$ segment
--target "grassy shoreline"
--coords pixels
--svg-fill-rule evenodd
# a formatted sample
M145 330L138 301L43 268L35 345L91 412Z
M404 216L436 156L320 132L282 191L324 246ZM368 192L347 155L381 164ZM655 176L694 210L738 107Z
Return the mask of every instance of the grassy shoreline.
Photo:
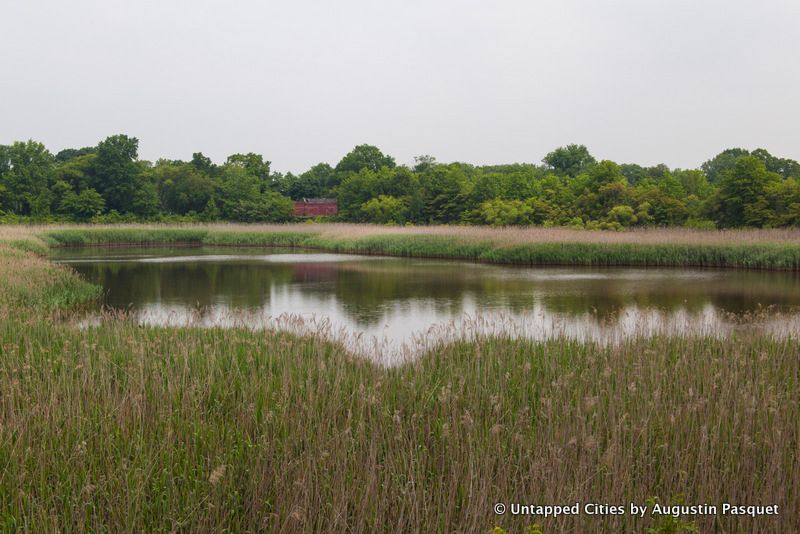
M572 504L577 501L627 505L656 495L662 503L779 504L779 517L684 517L703 531L791 532L800 530L800 342L744 333L725 339L680 336L631 339L614 347L563 339L540 342L493 337L443 346L403 366L388 368L351 355L342 346L317 338L242 329L145 327L110 315L100 325L82 330L56 317L97 296L73 271L36 254L52 245L39 228L14 230L0 236L0 290L14 297L0 302L0 531L232 531L319 532L434 531L489 532L495 525L515 534L538 522L546 534L565 531L636 532L658 527L663 518L622 516L539 518L494 515L494 503ZM202 228L215 244L264 245L264 234L296 242L311 238L344 247L343 228L328 228L311 235L293 231ZM449 237L438 230L428 248L405 250L419 236L408 232L395 242L380 228L352 240L363 248L425 254ZM488 232L466 236L497 249L516 246L529 236ZM703 241L706 237L660 234L670 244ZM113 229L77 234L111 240ZM123 230L154 236L153 228Z
M31 320L0 322L0 389L0 517L24 530L251 531L488 531L497 524L510 532L522 532L533 518L494 516L493 503L643 502L653 495L665 502L779 504L782 515L770 518L690 517L702 530L786 532L800 528L800 465L797 460L800 360L796 341L747 338L723 340L664 338L633 340L614 348L562 340L540 343L493 338L443 347L412 364L388 369L352 357L337 346L317 339L239 330L142 328L122 320L84 331ZM586 529L602 532L640 532L656 523L656 518L583 517L539 521L547 533Z
M437 226L429 233L370 227L363 231L348 232L359 225L326 225L319 231L311 225L266 226L263 230L252 230L248 227L147 227L95 228L90 227L43 230L39 234L42 240L50 246L118 245L123 244L187 244L225 246L282 246L361 254L456 259L514 265L634 266L649 267L703 267L800 271L800 234L784 231L774 233L781 239L737 240L748 233L686 232L682 235L671 231L630 233L640 238L633 241L628 235L616 242L609 239L608 233L558 230L546 237L546 230L533 229L527 237L520 231L511 240L501 231L462 232L457 228L447 231ZM762 230L758 235L770 235ZM358 237L347 237L354 232Z

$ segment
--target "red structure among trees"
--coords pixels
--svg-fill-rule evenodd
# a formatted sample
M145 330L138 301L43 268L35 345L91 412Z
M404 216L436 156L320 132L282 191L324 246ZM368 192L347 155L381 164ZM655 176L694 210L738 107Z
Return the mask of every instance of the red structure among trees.
M338 212L337 199L323 198L307 199L305 198L301 200L295 201L294 206L293 215L296 217L307 217L325 215L333 215Z

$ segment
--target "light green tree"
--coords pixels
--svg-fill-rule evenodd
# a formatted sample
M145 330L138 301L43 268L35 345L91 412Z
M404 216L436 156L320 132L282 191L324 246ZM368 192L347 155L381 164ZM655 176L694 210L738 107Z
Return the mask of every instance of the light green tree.
M361 211L367 222L383 224L404 224L407 220L408 208L408 204L407 200L387 195L379 195L378 197L369 200L361 206Z

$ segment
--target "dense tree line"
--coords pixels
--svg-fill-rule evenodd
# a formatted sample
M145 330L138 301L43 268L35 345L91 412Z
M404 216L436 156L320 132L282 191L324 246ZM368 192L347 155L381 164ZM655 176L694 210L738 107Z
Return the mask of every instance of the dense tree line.
M582 144L561 147L548 154L540 165L528 164L477 166L461 163L439 163L431 156L418 156L413 167L401 166L374 146L358 145L334 166L321 162L300 175L275 173L261 154L232 154L222 165L197 152L190 161L160 159L154 163L138 159L138 139L116 134L93 147L63 150L53 156L40 142L28 141L0 147L0 219L7 221L202 221L225 220L248 222L292 220L293 198L336 197L340 209L336 220L396 224L566 225L575 227L616 229L639 226L741 227L773 227L800 226L800 163L776 157L765 150L728 149L694 170L671 169L664 165L649 167L596 160Z

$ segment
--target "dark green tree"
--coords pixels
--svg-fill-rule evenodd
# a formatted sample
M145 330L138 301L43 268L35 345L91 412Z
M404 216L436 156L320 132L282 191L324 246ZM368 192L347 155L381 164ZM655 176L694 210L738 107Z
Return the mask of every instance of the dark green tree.
M339 184L336 173L332 167L325 163L320 163L298 176L289 173L281 179L279 186L279 191L283 194L293 199L326 197L333 196L333 189Z
M784 178L794 177L800 179L800 163L792 159L775 157L762 147L753 151L750 155L757 157L763 161L767 170L780 175Z
M210 177L215 175L217 167L210 158L206 157L202 152L193 153L191 164L196 170Z
M63 163L69 161L73 159L95 153L97 147L85 147L80 149L76 149L72 148L64 149L57 153L55 157L55 161L59 163Z
M153 217L159 213L160 206L157 187L154 181L141 176L137 181L137 186L133 194L130 207L130 211L135 214L145 218Z
M543 162L553 169L556 173L563 174L574 177L584 172L597 162L585 145L570 144L565 147L559 147L545 156Z
M445 224L457 222L461 219L467 198L468 180L463 168L457 164L437 165L428 171L421 182L421 222L430 223L441 223Z
M228 157L226 162L226 166L239 167L258 179L259 187L261 192L273 189L277 184L272 183L270 172L271 162L265 161L262 155L250 152L246 154L234 154Z
M231 219L235 218L235 209L243 202L256 202L261 194L260 185L258 177L248 172L242 167L234 165L226 165L222 172L220 190L221 211L223 218Z
M378 196L381 192L378 188L378 179L375 171L364 169L357 173L347 176L337 188L337 198L339 215L343 220L357 222L364 220L365 215L361 210L361 206L375 196Z
M793 178L789 178L780 182L775 182L767 187L767 194L773 216L769 226L777 227L800 226L800 180Z
M767 193L768 188L780 182L780 176L767 170L763 160L755 156L742 156L737 159L733 167L722 172L719 178L719 190L715 202L716 221L720 227L760 227L766 225L774 218L774 214L770 209Z
M197 213L201 212L215 193L217 185L211 178L193 164L160 162L152 171L160 192L161 206L168 212L178 214L185 214L193 211Z
M95 181L92 175L97 154L91 153L86 155L74 157L58 165L55 170L56 180L60 180L69 184L74 191L79 192L90 187Z
M51 153L40 143L30 140L23 142L16 142L0 149L0 190L2 194L0 198L0 208L20 215L45 216L49 213L52 196L49 188L54 183L55 172L54 159Z
M749 151L741 148L731 148L725 150L701 165L701 168L710 183L715 184L723 173L733 168L738 158L749 155Z
M220 219L221 213L217 205L216 199L210 198L204 208L200 214L200 219L205 222L209 222L214 221Z
M413 170L418 173L424 172L431 168L437 164L436 157L429 155L420 155L414 157L415 163Z
M92 185L103 197L109 210L115 210L122 213L134 211L132 203L136 192L140 175L140 167L136 162L138 154L138 139L124 135L115 135L108 138L98 144L91 171L93 181Z
M105 208L105 201L98 192L91 188L87 188L77 194L70 190L66 192L60 202L58 211L76 220L83 221L89 220L93 217L101 214Z
M357 173L364 169L373 171L377 171L383 167L393 168L396 165L393 157L383 154L377 147L371 145L363 144L357 146L350 152L336 165L335 170L338 173Z

